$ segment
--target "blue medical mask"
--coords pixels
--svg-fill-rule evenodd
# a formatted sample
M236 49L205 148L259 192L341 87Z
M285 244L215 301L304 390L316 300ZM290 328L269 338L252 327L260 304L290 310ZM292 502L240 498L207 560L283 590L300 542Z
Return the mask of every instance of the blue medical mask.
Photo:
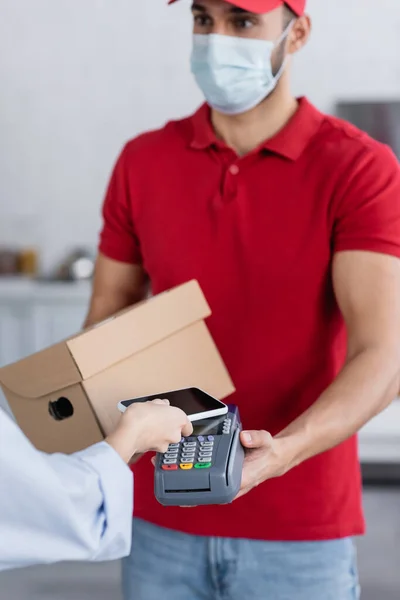
M278 72L274 77L271 60L273 51L287 36L292 24L291 22L277 42L228 36L217 34L194 34L193 49L191 59L191 69L197 83L210 106L219 112L230 115L241 114L254 108L270 95L275 88L285 68L286 58Z

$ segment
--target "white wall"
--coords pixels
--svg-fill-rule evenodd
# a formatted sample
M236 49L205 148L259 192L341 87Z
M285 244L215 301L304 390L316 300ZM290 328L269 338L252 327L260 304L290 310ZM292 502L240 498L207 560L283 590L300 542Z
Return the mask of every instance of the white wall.
M163 0L0 0L0 243L39 244L42 250L45 268L52 266L68 246L81 243L95 246L100 223L99 211L110 170L123 143L140 131L161 125L165 120L191 112L201 100L189 72L190 33L189 0L167 9ZM296 93L306 93L321 109L331 111L336 98L400 98L400 0L309 0L309 11L314 19L314 33L310 45L297 60L294 76Z

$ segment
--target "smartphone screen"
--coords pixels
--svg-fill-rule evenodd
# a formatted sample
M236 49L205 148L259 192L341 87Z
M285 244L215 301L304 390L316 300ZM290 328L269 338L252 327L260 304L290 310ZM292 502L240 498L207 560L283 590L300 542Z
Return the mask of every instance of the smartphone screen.
M120 410L125 409L133 403L138 402L145 402L157 399L165 399L169 400L171 406L179 408L184 412L192 419L199 419L222 415L228 412L227 406L223 403L204 392L196 388L189 388L184 390L172 391L120 402Z
M193 431L193 436L208 435L217 435L221 428L221 426L225 419L225 415L214 418L204 419L198 421L194 424Z

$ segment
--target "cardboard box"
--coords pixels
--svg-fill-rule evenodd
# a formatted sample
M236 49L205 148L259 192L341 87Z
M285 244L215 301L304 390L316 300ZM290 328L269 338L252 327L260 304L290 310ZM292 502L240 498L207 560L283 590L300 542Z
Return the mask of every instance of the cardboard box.
M192 281L145 301L82 333L0 370L0 384L18 423L27 436L38 449L48 452L75 452L101 440L114 428L120 417L116 404L121 400L190 386L198 387L222 400L234 392L233 384L204 321L212 313L197 282Z

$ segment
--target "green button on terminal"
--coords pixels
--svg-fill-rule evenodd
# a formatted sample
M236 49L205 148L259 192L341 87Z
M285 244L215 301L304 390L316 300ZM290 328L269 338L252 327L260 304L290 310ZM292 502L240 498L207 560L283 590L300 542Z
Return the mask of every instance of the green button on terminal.
M204 469L211 468L212 464L211 462L209 463L199 463L195 465L195 468L198 469Z

